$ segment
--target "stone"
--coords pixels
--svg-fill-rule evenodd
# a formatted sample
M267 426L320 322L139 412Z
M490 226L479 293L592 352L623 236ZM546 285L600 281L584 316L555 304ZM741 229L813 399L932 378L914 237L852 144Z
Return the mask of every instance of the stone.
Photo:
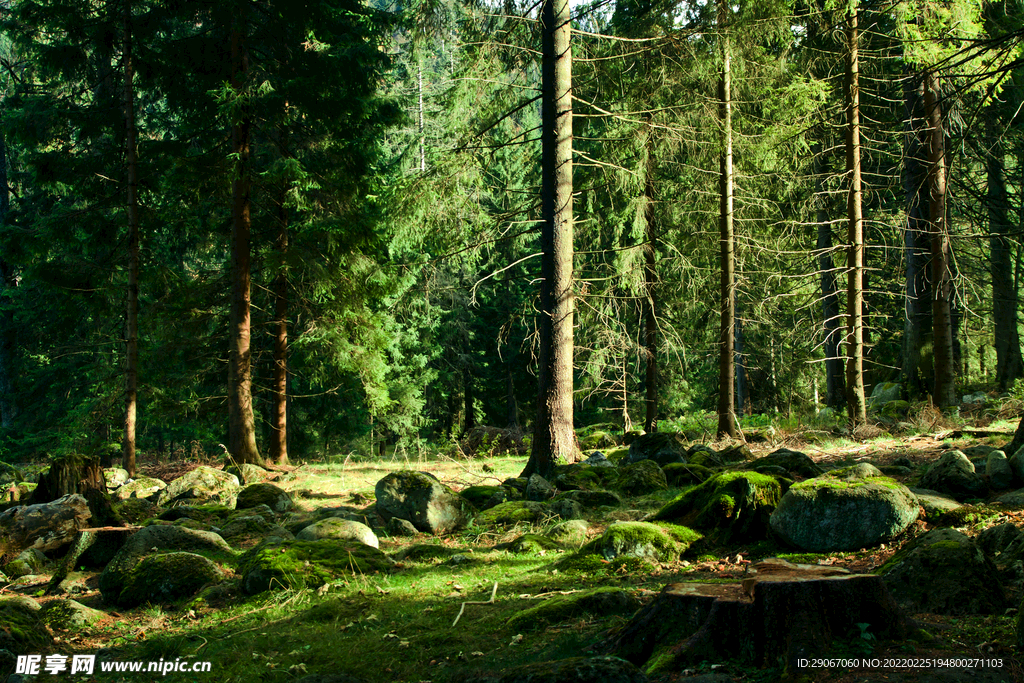
M629 446L628 455L624 463L629 464L635 463L645 460L651 460L661 466L671 463L686 462L686 448L681 435L667 432L657 432L637 437Z
M782 498L769 521L774 535L787 544L807 552L824 552L851 551L874 546L891 539L901 533L917 519L919 512L918 501L906 487L886 477L842 479L827 475L794 484Z
M458 683L647 683L647 676L632 663L619 658L607 656L608 657L580 657L508 667L493 672L467 672L459 676Z
M892 382L882 382L875 385L872 390L871 394L867 401L868 407L874 409L886 403L903 399L903 387L901 384Z
M498 544L494 546L495 550L502 550L516 554L528 553L537 554L544 554L550 551L562 550L562 546L556 541L546 536L537 534L524 534L509 542Z
M364 575L389 571L393 565L392 561L378 549L357 542L332 540L296 541L269 541L261 544L246 553L241 560L242 588L246 594L252 595L273 589L314 588L343 576Z
M831 477L850 482L857 480L861 480L873 477L883 477L884 475L880 469L870 463L862 462L851 466L843 467L831 470L827 474Z
M1014 476L1015 486L1024 483L1024 447L1022 447L1009 457L1009 463Z
M623 467L619 468L619 477L612 487L628 496L640 496L645 495L668 488L666 476L657 462L651 459L645 459Z
M421 472L405 470L393 472L378 481L375 488L377 511L386 522L395 517L409 520L419 531L435 534L446 534L463 528L468 520L467 514L473 509L464 499L433 477Z
M997 497L996 501L1008 506L1019 507L1024 507L1024 489L1018 489L1018 490L1003 494Z
M602 448L614 447L618 445L617 439L606 431L599 430L582 437L579 440L579 446L582 451L589 451Z
M86 499L80 494L69 494L51 502L10 508L0 513L0 555L17 553L30 548L34 548L44 552L54 551L72 542L80 529L86 527L92 516Z
M581 462L592 467L616 467L602 452L596 452Z
M395 537L409 537L414 536L420 533L412 523L404 519L394 517L387 522L385 526L385 531L388 536Z
M554 487L545 479L537 474L533 474L529 477L525 493L526 500L541 502L551 499L555 495L556 491Z
M483 485L476 485L467 487L458 494L477 509L484 509L494 506L490 504L495 498L495 494L503 492L503 487L499 486Z
M715 471L707 467L691 463L670 463L662 468L670 487L684 488L702 483L715 474Z
M233 545L243 544L271 536L289 540L294 538L293 534L285 528L267 521L265 517L258 515L245 515L231 518L225 525L216 532Z
M600 490L572 490L559 494L552 502L552 504L560 500L565 499L571 500L576 503L582 508L587 509L593 509L604 506L618 507L622 505L622 499L615 492Z
M52 592L57 595L75 595L85 593L91 591L87 582L89 578L86 574L79 572L70 572L60 581Z
M539 502L520 500L522 501L510 501L503 503L479 513L476 518L476 524L480 526L506 526L521 523L536 523L541 521L545 516L549 514L547 505Z
M327 518L304 528L297 533L295 539L303 541L312 541L330 539L355 541L374 548L379 548L378 538L368 526L355 521L333 518Z
M88 607L74 600L69 599L51 600L42 611L44 621L52 627L74 631L92 626L107 616L105 612Z
M274 513L283 513L291 510L296 506L289 493L274 484L268 483L254 483L243 488L238 492L235 508L240 509L251 508L266 504Z
M702 536L688 528L671 525L661 526L646 522L615 522L607 527L602 535L582 547L576 555L585 555L596 554L607 560L623 556L656 561L674 561L694 542Z
M16 655L48 653L53 644L53 638L42 619L41 606L29 598L17 597L13 598L0 598L0 638L0 649L6 650Z
M765 467L777 466L782 468L784 474L792 473L805 478L816 477L824 472L807 454L782 448L767 455L745 464L744 469L759 471Z
M43 552L35 548L30 548L23 551L4 567L4 571L10 578L15 579L24 576L44 573L47 563L47 559Z
M208 504L221 505L231 508L235 507L238 493L241 487L238 479L235 475L206 466L200 466L171 482L160 491L157 503L162 506L168 506L172 503L186 501L190 504Z
M146 603L158 604L171 602L194 595L207 585L220 582L224 579L224 572L212 561L200 555L186 552L171 552L146 556L128 572L123 587L114 600L119 606L131 608Z
M511 617L506 625L515 631L528 632L546 628L549 624L561 622L586 614L601 616L618 614L631 615L641 607L641 601L629 593L619 588L611 587L604 587L566 595L557 595L526 608Z
M149 477L140 477L129 481L114 491L113 496L119 500L126 500L132 498L144 499L155 495L165 488L167 484L161 480Z
M574 519L561 522L555 525L544 534L562 546L578 548L582 546L586 541L589 526L585 520L579 519Z
M944 512L948 512L963 506L962 504L945 494L929 489L925 489L913 487L909 489L925 512L926 517L931 518Z
M24 474L16 467L6 462L0 461L0 486L3 486L20 483L24 481Z
M1012 488L1014 479L1013 472L1005 453L999 450L993 450L986 456L985 467L986 474L989 480L989 486L995 490L1002 490Z
M769 517L778 505L782 492L781 485L774 477L756 472L720 472L703 483L685 491L654 514L652 520L670 520L707 533L713 533L723 540L761 540L767 538Z
M995 562L1004 565L1020 559L1024 553L1024 533L1013 523L1007 522L983 530L977 536L975 541L985 554Z
M944 453L928 470L920 480L919 486L950 494L959 500L984 496L988 488L986 483L980 475L976 473L974 464L959 450L951 450Z
M221 536L213 532L194 530L176 526L153 525L143 528L129 538L99 576L99 588L106 599L115 600L120 594L131 570L149 554L164 551L197 551L226 556L233 555L233 550Z
M881 576L898 602L910 611L952 615L973 614L1001 614L1006 606L1006 597L995 566L977 543L963 533L951 528L937 528L919 536L894 556L882 567Z
M224 471L237 477L242 486L246 486L265 481L270 477L270 472L263 468L250 463L243 463L239 466L232 465L225 468Z
M102 473L108 491L113 491L119 488L125 484L130 480L129 474L126 469L113 467L103 469Z
M575 499L562 497L551 501L546 508L552 516L567 520L580 519L584 517L583 508Z

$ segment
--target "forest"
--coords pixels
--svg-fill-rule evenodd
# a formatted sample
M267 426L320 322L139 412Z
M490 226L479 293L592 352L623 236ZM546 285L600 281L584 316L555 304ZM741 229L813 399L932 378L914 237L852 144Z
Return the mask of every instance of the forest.
M1022 10L1018 4L964 0L831 3L814 0L515 2L295 0L13 0L2 12L2 125L0 135L0 458L19 459L82 453L122 461L134 473L136 453L179 455L227 451L237 462L278 462L337 452L414 454L486 424L521 431L533 443L529 471L545 472L578 450L573 427L601 423L624 430L681 431L694 425L719 438L782 420L853 428L868 421L872 388L897 382L904 398L954 414L968 389L1016 396L1023 373L1017 315L1024 209Z

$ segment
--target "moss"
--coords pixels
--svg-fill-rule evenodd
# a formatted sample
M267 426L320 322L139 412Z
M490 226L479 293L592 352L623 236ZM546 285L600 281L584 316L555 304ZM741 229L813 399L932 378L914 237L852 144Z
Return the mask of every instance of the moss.
M602 536L589 542L573 554L558 562L555 566L560 570L580 572L614 571L644 571L652 566L647 560L670 561L677 559L692 543L701 538L700 534L690 529L674 525L663 526L642 522L619 522L609 526Z
M678 520L687 526L706 531L712 531L723 537L761 538L767 533L768 517L778 504L783 489L774 477L754 472L738 472L723 472L712 477L703 483L684 492L665 506L652 517L656 520Z
M681 487L702 483L712 476L715 472L711 469L700 465L688 463L670 463L662 467L669 485L675 487Z
M562 545L550 538L536 534L525 534L508 543L498 545L494 548L501 550L506 550L513 553L538 553L562 549Z
M1000 516L1005 512L1005 508L982 504L977 505L963 505L953 510L943 511L929 516L929 521L938 526L965 527L980 524L994 519Z
M479 485L467 487L458 494L476 508L481 509L495 494L502 492L502 487L498 486L492 486Z
M632 614L640 605L640 601L619 588L603 587L569 595L554 596L516 614L508 620L507 625L516 631L526 631L540 629L551 623L564 621L582 614Z
M540 521L544 516L547 507L542 503L530 501L508 501L487 510L480 512L477 516L475 521L478 526L490 526L513 525L519 523L534 523Z
M193 595L206 585L220 581L224 576L223 572L212 562L197 554L184 552L176 552L145 557L127 575L124 586L117 599L117 604L126 607L133 607L146 602L172 602L180 598Z
M390 570L392 563L380 550L355 542L321 540L317 541L293 541L264 543L249 551L242 559L243 588L248 595L262 592L272 587L295 588L321 585L342 575L378 573Z
M14 654L27 654L41 652L48 649L52 643L52 637L40 618L39 614L11 601L0 601L0 648L9 650Z

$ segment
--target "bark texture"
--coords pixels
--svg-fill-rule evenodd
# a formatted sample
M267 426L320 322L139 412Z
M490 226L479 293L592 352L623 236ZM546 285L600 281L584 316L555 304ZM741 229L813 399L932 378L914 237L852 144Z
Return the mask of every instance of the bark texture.
M735 411L735 367L734 363L735 329L735 247L733 213L733 155L732 136L731 63L730 49L726 29L729 7L725 0L720 0L718 8L718 23L721 32L722 68L719 85L719 111L722 140L722 147L720 163L720 266L721 272L720 295L721 314L719 348L718 437L736 437L738 433Z
M866 408L863 371L864 349L863 305L864 243L862 205L860 138L859 61L859 43L858 14L856 8L849 11L847 32L848 54L846 77L846 90L848 109L848 119L846 149L849 179L848 202L848 225L847 342L847 401L849 416L854 424L866 423Z
M649 128L647 150L648 155L644 191L645 240L644 253L645 259L644 270L646 298L644 302L644 354L646 366L645 373L645 432L652 433L657 432L658 393L657 314L657 277L656 258L658 243L658 236L655 229L654 206L655 187L654 183L655 161L653 146L654 142L653 133Z
M988 190L986 201L989 220L990 275L992 284L992 304L996 361L996 380L1001 391L1007 391L1016 379L1024 375L1018 328L1017 312L1018 300L1013 270L1013 246L1009 238L1012 231L1009 214L1006 184L1003 146L997 131L990 133L990 150L986 160L986 170Z
M283 191L279 205L277 249L282 258L282 266L275 278L273 286L274 300L274 336L270 442L269 451L270 459L280 465L288 464L288 433L287 429L288 395L288 274L286 265L289 239L289 220Z
M824 179L828 171L821 142L815 144L815 194L818 198L815 218L817 225L816 245L822 300L826 385L825 404L834 410L842 410L846 404L846 385L843 359L840 354L842 341L840 299L835 265L833 259L833 233L826 205L828 201L824 185Z
M138 317L139 313L140 235L138 182L137 136L133 80L131 13L131 3L126 1L124 5L124 62L126 130L128 242L129 263L126 322L125 412L122 463L131 478L136 475L136 438L139 349Z

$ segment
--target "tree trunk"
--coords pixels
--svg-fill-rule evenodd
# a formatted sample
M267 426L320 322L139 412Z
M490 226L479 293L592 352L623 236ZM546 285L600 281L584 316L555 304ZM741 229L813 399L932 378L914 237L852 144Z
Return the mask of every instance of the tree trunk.
M475 417L475 400L473 388L473 377L471 367L467 364L463 370L463 382L465 415L463 435L467 434L476 426Z
M834 410L841 410L846 405L846 390L844 364L840 352L842 338L840 304L835 265L833 261L833 234L826 206L828 202L824 182L828 170L821 142L817 142L814 151L816 211L818 263L822 296L826 385L826 405Z
M542 280L540 301L538 371L538 406L531 455L523 474L549 475L557 461L572 459L577 451L573 426L573 299L572 130L570 23L570 5L568 0L545 0L542 11L542 214L541 228Z
M256 444L251 389L251 322L250 303L251 171L250 164L252 115L249 107L243 104L232 122L232 150L236 158L236 167L232 190L231 269L232 291L230 310L231 319L228 386L229 422L229 449L231 457L238 463L260 464L261 460ZM243 36L244 20L236 15L231 35L231 51L232 65L231 86L237 97L244 98L245 81L248 76L248 55Z
M648 125L648 134L646 176L644 189L645 245L644 249L645 261L644 273L646 298L644 302L645 321L644 326L644 354L646 366L645 383L645 433L657 432L658 392L657 319L657 303L656 294L657 278L656 261L658 237L654 227L654 183L655 161L653 148L654 142L653 133Z
M946 171L943 127L938 76L932 71L925 75L925 108L929 123L929 166L931 261L931 278L933 286L932 313L934 348L934 381L933 400L937 406L944 408L955 404L955 370L951 311L952 287L950 265L950 244L946 208Z
M272 382L271 427L271 440L269 450L270 459L280 465L288 464L287 440L288 386L288 277L286 261L289 240L288 227L288 215L285 203L285 194L282 190L279 207L277 249L282 258L282 263L273 284L275 328L273 356L274 366Z
M506 369L506 418L507 428L513 430L518 430L520 426L518 418L518 406L515 395L513 373L510 365Z
M848 205L848 265L847 306L848 325L847 334L847 375L848 409L851 422L858 424L866 423L866 409L863 370L864 347L863 338L863 291L864 245L862 208L859 103L859 50L858 11L854 8L848 13L848 55L846 81L848 112L848 122L846 152L849 178Z
M922 396L931 391L933 380L931 305L931 283L927 273L930 249L928 234L929 196L925 151L928 145L922 106L924 96L922 79L907 78L904 91L906 130L905 134L903 183L907 206L907 223L904 239L904 250L906 267L905 322L902 369L901 374L910 396Z
M734 406L735 398L734 332L735 326L735 248L733 214L733 164L731 86L731 56L726 30L729 7L725 0L720 0L718 10L718 25L721 32L722 69L719 86L720 113L722 142L720 166L720 263L721 273L720 294L721 316L719 346L718 438L738 436Z
M419 145L419 169L421 173L426 171L425 152L425 137L423 93L423 77L422 58L419 58L417 65L418 87L418 123Z
M989 220L990 273L992 285L992 302L995 348L996 352L996 381L1001 391L1007 391L1016 379L1024 375L1017 319L1017 294L1014 284L1012 245L1009 238L1012 228L1009 217L1002 143L997 132L993 130L990 135L989 152L986 162L987 183L988 187L987 204Z
M737 315L735 323L735 366L736 388L736 407L737 415L743 416L748 411L748 407L747 375L745 365L745 357L743 331L742 321ZM772 375L774 382L774 371Z
M125 413L122 464L131 478L136 476L136 435L139 347L138 332L140 257L140 232L138 188L137 138L133 80L131 13L131 3L127 0L124 4L124 59L126 134L128 241L129 264L126 321Z
M0 309L0 424L5 430L13 427L17 411L17 406L14 399L14 362L16 329L13 309L8 301ZM10 190L8 182L6 139L0 132L0 226L6 225L10 207ZM0 292L5 292L17 286L13 266L5 259L0 257Z

